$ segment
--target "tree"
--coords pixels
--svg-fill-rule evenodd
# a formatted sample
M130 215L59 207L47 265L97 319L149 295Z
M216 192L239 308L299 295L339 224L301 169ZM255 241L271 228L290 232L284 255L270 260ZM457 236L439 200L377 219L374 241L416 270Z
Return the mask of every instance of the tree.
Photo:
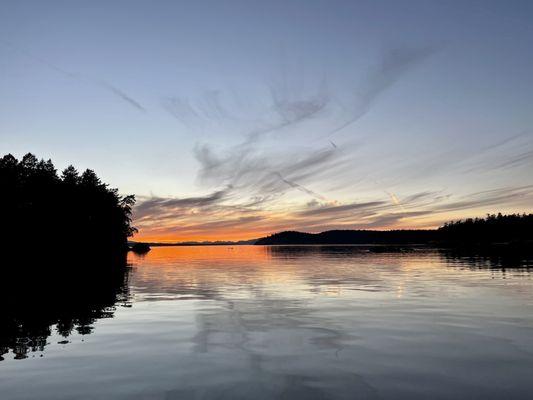
M131 225L131 213L135 200L134 196L120 196L117 189L110 189L101 181L93 170L87 168L80 177L75 167L71 165L65 169L59 178L51 160L39 160L30 152L19 161L9 153L0 159L0 186L5 194L0 197L0 206L4 213L1 245L10 248L32 239L33 245L46 249L62 244L64 248L76 248L83 244L93 243L93 249L104 249L108 251L122 251L127 249L127 238L137 231Z
M72 186L76 185L79 183L80 179L78 172L74 166L70 165L62 171L61 180L62 180L64 184Z
M101 186L102 184L100 180L97 176L94 171L90 169L86 169L83 173L81 177L81 184L84 186L93 188L97 188Z

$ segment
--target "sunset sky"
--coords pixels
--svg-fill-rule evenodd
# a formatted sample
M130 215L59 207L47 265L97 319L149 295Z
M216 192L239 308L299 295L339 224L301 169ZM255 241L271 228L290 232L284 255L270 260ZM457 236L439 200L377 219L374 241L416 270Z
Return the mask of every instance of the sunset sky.
M435 227L448 220L494 212L533 212L533 1L279 1L2 1L0 5L0 151L20 156L30 151L43 158L51 158L60 170L72 162L78 169L91 168L107 183L137 197L134 225L140 229L134 240L160 241L249 239L288 229L315 232L330 229L378 229Z

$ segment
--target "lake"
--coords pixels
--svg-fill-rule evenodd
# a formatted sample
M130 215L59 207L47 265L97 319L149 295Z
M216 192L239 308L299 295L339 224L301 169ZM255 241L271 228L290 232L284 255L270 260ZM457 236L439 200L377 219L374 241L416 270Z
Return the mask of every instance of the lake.
M202 246L154 248L145 256L128 255L129 267L118 277L98 279L87 277L91 289L53 290L53 300L47 300L47 287L41 288L44 294L23 307L11 306L2 317L0 376L0 399L24 399L470 399L533 399L533 298L532 263L522 260L504 260L459 255L428 249L394 253L376 252L357 246ZM25 283L17 282L23 293Z

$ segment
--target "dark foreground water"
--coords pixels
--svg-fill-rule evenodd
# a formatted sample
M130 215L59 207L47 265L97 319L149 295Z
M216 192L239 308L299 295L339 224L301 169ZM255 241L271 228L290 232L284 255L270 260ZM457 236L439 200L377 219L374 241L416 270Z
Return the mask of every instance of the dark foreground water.
M46 292L28 306L10 308L1 320L0 399L436 399L533 399L533 283L527 262L458 257L432 250L403 253L370 253L355 247L221 247L154 248L146 257L130 256L131 268L118 277L91 281L91 289L60 290L56 286L50 300ZM2 284L19 285L23 294L25 281Z

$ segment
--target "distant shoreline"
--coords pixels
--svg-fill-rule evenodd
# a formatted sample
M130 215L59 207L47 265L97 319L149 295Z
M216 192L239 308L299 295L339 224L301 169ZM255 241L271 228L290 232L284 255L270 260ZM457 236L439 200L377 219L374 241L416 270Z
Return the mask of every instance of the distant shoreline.
M378 247L384 247L391 246L390 244L382 243L321 243L299 244L268 244L246 243L174 243L161 243L139 242L133 242L131 243L145 244L151 247L187 247L210 246L344 246L363 247L367 246ZM414 247L418 246L423 247L439 247L436 245L432 245L425 243L398 243L393 246L407 246Z
M533 253L533 214L513 214L505 215L500 214L489 214L484 218L471 218L463 220L449 222L437 229L374 230L333 230L316 233L311 233L295 231L283 231L262 238L237 241L217 241L160 243L154 242L142 244L145 246L158 247L181 246L237 246L241 245L300 246L353 246L379 248L404 248L423 247L452 249L464 251L503 252Z
M196 246L233 246L250 245L254 245L258 239L255 239L247 241L227 242L179 242L171 243L149 242L139 242L133 241L129 242L130 247L135 244L143 244L147 245L151 247L173 247Z

